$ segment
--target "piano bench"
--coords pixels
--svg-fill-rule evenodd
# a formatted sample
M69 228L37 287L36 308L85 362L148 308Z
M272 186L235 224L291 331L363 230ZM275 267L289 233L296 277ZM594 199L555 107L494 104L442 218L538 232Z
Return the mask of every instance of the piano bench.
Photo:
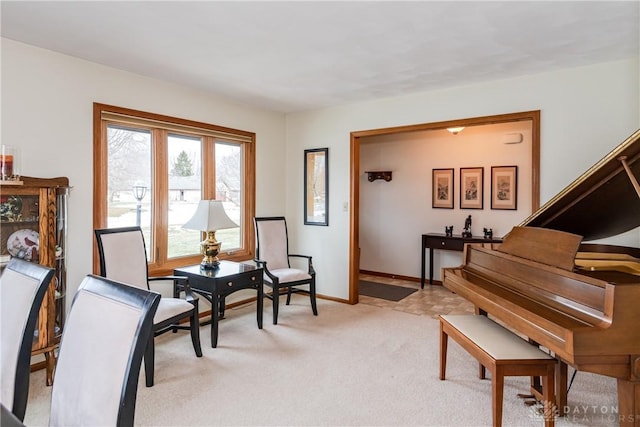
M440 315L440 379L445 380L448 336L453 339L479 362L481 366L491 371L493 418L493 426L498 427L502 425L502 411L504 380L504 376L542 376L543 388L543 399L545 427L550 427L554 426L555 414L554 376L556 359L485 316L479 315ZM481 368L481 379L485 370Z

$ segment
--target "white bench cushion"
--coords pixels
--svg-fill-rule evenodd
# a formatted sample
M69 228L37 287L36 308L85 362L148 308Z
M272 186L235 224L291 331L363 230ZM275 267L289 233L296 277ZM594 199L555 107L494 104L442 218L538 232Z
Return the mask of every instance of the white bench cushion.
M531 359L554 359L551 356L485 316L479 315L441 315L442 319L459 331L492 357L494 360Z

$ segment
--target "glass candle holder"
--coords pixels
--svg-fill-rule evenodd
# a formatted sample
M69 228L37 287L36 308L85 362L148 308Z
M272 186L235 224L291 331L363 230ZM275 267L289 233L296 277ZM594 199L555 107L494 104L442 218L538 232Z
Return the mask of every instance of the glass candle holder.
M19 176L18 169L18 160L19 162L18 150L13 146L1 144L0 149L0 176L2 180L8 180L15 179Z

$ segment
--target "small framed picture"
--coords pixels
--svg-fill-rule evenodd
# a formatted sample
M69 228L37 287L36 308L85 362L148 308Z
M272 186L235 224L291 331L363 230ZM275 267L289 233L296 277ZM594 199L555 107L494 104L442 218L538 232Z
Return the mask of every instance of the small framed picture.
M432 207L435 208L454 209L454 168L448 168L446 169L433 169L432 176Z
M491 209L508 210L517 210L517 166L493 166L491 169Z
M483 209L483 179L484 167L475 167L473 168L460 168L460 209Z

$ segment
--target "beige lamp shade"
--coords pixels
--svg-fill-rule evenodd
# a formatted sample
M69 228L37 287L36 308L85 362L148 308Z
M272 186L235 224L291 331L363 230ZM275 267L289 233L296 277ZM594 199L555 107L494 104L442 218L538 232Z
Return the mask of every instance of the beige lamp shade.
M240 226L230 219L226 213L221 200L201 200L198 205L193 217L183 225L183 228L187 229L203 231L213 231L238 227Z

